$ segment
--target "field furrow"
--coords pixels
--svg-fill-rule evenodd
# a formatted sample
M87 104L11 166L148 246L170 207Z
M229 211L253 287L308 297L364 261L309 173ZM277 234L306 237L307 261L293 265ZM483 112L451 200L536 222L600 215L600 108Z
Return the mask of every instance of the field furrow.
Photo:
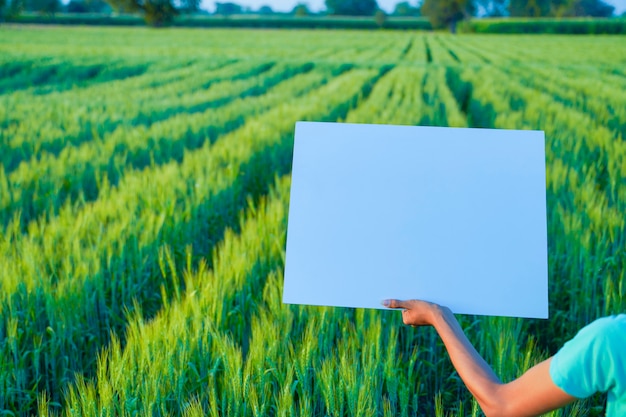
M102 182L114 187L125 171L182 160L185 150L193 150L242 125L250 117L263 112L280 103L283 97L275 94L263 95L274 86L311 69L309 64L290 66L281 64L255 78L228 83L219 83L202 95L204 103L200 106L191 106L179 115L175 115L161 122L156 122L147 127L139 125L120 127L100 140L88 142L79 147L68 147L57 156L45 155L38 160L23 164L15 171L5 177L6 191L0 198L0 224L6 224L13 219L14 213L19 210L21 228L26 229L28 223L43 215L50 217L55 216L64 204L79 201L83 203L95 200L99 195ZM289 84L297 86L288 91L296 98L333 75L328 70L325 77L302 77Z
M47 389L59 402L60 390L75 372L87 372L94 367L98 350L108 341L111 331L121 334L128 312L137 301L148 318L158 311L166 296L178 290L180 283L169 281L163 277L158 253L166 246L176 248L173 259L177 263L186 256L184 248L189 247L199 258L208 255L215 244L220 241L226 227L234 227L240 211L249 195L255 198L266 192L273 177L289 171L291 163L292 129L296 120L309 118L335 120L355 104L379 74L373 70L355 70L338 77L327 85L299 99L293 100L286 90L282 92L283 103L216 142L186 156L182 165L174 164L125 175L118 187L103 194L98 201L75 212L70 209L62 211L56 219L33 226L28 236L19 237L16 230L4 238L3 251L7 256L1 261L3 296L0 306L0 334L10 334L14 322L23 331L0 344L1 357L10 358L8 375L14 375L18 369L28 369L8 392L23 393L12 395L0 406L19 409L34 399L38 389ZM38 317L36 322L23 322L23 317ZM36 257L21 258L25 252ZM36 357L28 354L35 351L41 352ZM40 334L48 334L42 342Z
M425 415L465 417L483 415L453 367L434 329L403 326L398 313L372 310L286 305L281 303L294 125L298 120L543 130L546 136L547 199L550 320L458 316L470 340L502 380L511 380L556 351L584 325L599 317L626 312L626 100L626 44L624 36L488 35L343 30L148 29L127 27L38 27L1 25L0 30L0 415L115 416L394 416ZM599 416L605 411L603 395L548 413L550 417Z
M424 35L415 35L412 37L412 41L411 47L401 58L401 63L406 63L410 65L421 64L426 64L427 58L425 46L423 38Z
M417 125L425 112L424 105L421 100L421 93L420 89L421 81L424 76L425 70L411 67L395 67L381 78L375 86L367 100L347 115L346 122L353 123L389 123L392 119L396 124ZM411 112L405 112L406 108L411 108Z
M443 47L439 40L440 35L426 36L428 47L430 52L432 63L439 65L453 65L459 63L458 57L453 56L447 48Z
M464 42L462 43L457 42L454 36L439 36L438 40L442 45L445 48L452 54L457 57L457 58L462 65L479 65L488 63L483 56L473 51L469 50L466 46Z
M274 409L295 415L344 414L367 415L371 414L408 415L427 410L434 400L414 392L409 387L419 386L438 372L452 372L441 344L431 333L411 336L411 343L400 343L395 329L383 326L385 313L311 307L283 307L280 300L286 226L288 178L279 183L279 193L272 193L268 205L251 209L238 237L227 233L214 257L214 271L191 271L185 275L186 293L180 302L172 302L152 321L135 320L131 323L125 347L116 342L108 348L98 367L97 382L80 381L71 391L68 409L77 410L84 415L99 415L105 410L120 409L122 404L133 398L142 399L140 409L152 412L182 414L189 406L201 410L222 410L235 415L265 415ZM416 123L422 117L419 112L405 114L422 99L420 78L425 70L397 67L381 77L364 103L349 112L346 121L402 124L411 116ZM167 379L155 378L166 369L149 365L144 356L158 359L160 366L168 366ZM426 354L433 366L429 368L418 361L418 354ZM184 350L173 340L181 334L187 335ZM154 381L150 387L131 384L136 379ZM400 366L394 361L398 354L409 360ZM338 379L346 382L337 393L335 385ZM373 104L378 103L389 111L383 112ZM273 229L264 233L258 230L260 226Z
M608 128L614 132L616 141L626 138L626 98L616 86L584 76L562 78L558 72L544 69L532 69L510 68L509 71L524 84L551 96L566 106L571 107L593 119L599 128Z
M425 379L417 357L420 352L412 348L406 351L401 350L397 331L383 325L387 313L313 307L284 307L280 301L289 182L287 177L279 182L276 191L271 191L269 200L249 209L238 236L229 231L214 256L213 271L202 266L185 274L186 292L167 306L151 321L133 318L124 347L115 339L106 350L98 363L97 381L80 380L70 388L65 413L76 412L90 417L115 409L124 417L138 411L180 415L194 408L198 416L205 412L238 415L266 415L275 409L287 415L353 414L358 415L377 413L406 416L414 414L423 400L411 389ZM337 380L346 381L337 392L335 385ZM148 384L134 385L135 380L151 381ZM400 364L396 361L399 354L406 359Z
M94 89L57 94L53 97L34 98L29 95L18 95L6 98L5 128L1 134L4 139L0 140L3 164L7 173L17 168L21 162L44 157L54 157L66 148L103 138L120 127L148 126L181 113L195 113L224 104L231 98L252 93L258 88L259 77L266 74L277 79L276 69L271 73L272 63L245 62L221 68L225 63L214 62L206 65L196 65L177 72L169 82L157 85L146 84L142 82L131 85L121 83L106 90ZM73 114L74 118L66 119L65 114ZM3 115L0 109L0 121Z
M249 386L244 394L242 378L258 377L266 370L257 369L250 373L250 365L242 366L258 361L251 359L263 350L264 346L251 339L246 358L243 351L244 339L257 336L257 325L250 323L265 303L265 297L271 296L275 308L277 300L274 289L265 289L267 282L275 285L278 277L277 271L282 265L288 198L288 180L282 179L275 190L269 192L269 197L250 207L238 234L229 229L213 256L212 269L201 263L196 270L187 270L184 275L185 291L166 305L153 320L147 321L138 316L133 317L129 325L124 346L117 340L113 340L100 359L96 373L98 382L85 382L81 379L71 387L66 411L71 410L85 416L99 415L106 410L124 410L121 415L130 415L135 411L164 414L182 414L186 405L194 399L222 410L230 408L233 414L246 415L251 412L250 392L259 393L255 386ZM280 350L274 349L274 356L268 359L283 365L265 378L275 383L289 361ZM289 339L283 335L273 338L273 344L285 344ZM216 396L214 391L219 384L221 392L231 392L228 397ZM151 381L150 386L134 384L134 380ZM135 399L136 406L129 409L124 406ZM289 333L289 326L285 325L282 330Z
M568 311L568 320L557 322L564 327L553 332L572 336L574 331L607 307L602 305L585 303L584 299L599 297L606 283L614 279L605 273L612 268L626 267L626 257L622 249L626 243L626 222L623 216L626 192L618 183L607 179L620 177L624 171L626 148L623 141L616 141L608 130L597 127L589 117L566 109L548 96L541 97L534 91L510 82L511 78L498 71L485 69L481 71L465 71L462 76L472 84L469 108L471 119L480 115L480 126L487 127L522 129L532 127L545 130L547 139L547 162L550 271L553 271L552 292L562 295L551 300ZM567 291L558 287L565 278L573 275L581 277L566 284ZM505 92L494 87L499 79L509 79ZM590 240L596 242L593 248L589 247ZM605 259L612 259L608 265ZM563 298L569 300L564 305Z

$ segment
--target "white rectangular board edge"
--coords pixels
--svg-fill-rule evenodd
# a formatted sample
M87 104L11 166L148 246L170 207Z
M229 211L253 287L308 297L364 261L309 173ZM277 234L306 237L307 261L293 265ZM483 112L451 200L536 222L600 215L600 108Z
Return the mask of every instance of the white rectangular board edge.
M385 309L380 303L382 299L422 299L448 306L454 313L535 318L548 318L548 284L545 176L545 137L542 131L403 126L311 122L297 122L295 132L291 191L287 235L283 303Z

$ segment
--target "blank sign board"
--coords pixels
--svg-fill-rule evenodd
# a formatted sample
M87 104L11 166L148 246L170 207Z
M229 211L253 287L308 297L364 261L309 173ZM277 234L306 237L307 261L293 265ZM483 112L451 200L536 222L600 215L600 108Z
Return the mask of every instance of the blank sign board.
M299 122L296 126L286 254L283 302L294 304L373 308L385 308L379 303L384 299L422 299L448 306L454 313L543 318L548 317L547 248L544 133L532 131Z

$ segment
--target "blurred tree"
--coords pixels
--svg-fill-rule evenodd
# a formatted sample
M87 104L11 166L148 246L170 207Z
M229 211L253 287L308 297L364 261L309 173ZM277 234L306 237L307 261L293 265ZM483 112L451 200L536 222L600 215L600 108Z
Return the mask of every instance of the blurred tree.
M421 7L421 11L424 16L428 17L431 23L434 28L440 28L448 26L451 33L456 33L456 26L458 22L475 13L475 7L472 1L468 0L424 0Z
M147 24L154 27L169 25L173 20L173 19L178 13L177 9L173 5L170 0L145 0L143 3L144 18Z
M263 15L267 15L274 14L274 12L270 5L263 5L258 9L258 13Z
M396 16L421 16L420 8L417 6L413 6L407 1L402 1L397 3L392 14Z
M142 13L144 14L144 19L148 25L158 27L167 25L172 22L174 16L178 14L177 8L172 4L171 0L106 0L114 10L119 12Z
M614 6L606 4L601 0L575 0L572 5L572 14L575 16L605 17L609 17L613 16L615 8Z
M178 0L178 4L175 4L178 12L187 14L191 14L196 13L200 11L200 6L201 0Z
M508 0L474 0L475 6L479 15L487 17L500 17L508 15L507 5L508 7Z
M66 7L66 11L69 13L111 13L111 8L105 1L101 0L71 0Z
M510 16L531 17L536 17L549 16L552 9L552 4L551 0L510 0L509 6Z
M374 15L374 19L378 27L381 28L383 27L387 19L387 15L384 11L380 9L376 11Z
M379 9L376 0L325 0L325 4L330 14L335 15L371 16Z
M230 2L221 3L217 2L215 4L216 8L215 10L215 14L224 15L242 14L244 12L242 6L238 4Z
M61 10L61 4L59 0L31 0L26 3L26 10L33 11L41 14L53 16L56 13Z
M551 0L550 10L549 15L556 17L563 17L572 15L571 8L572 10L572 5L574 0Z
M573 17L582 17L586 16L595 17L609 17L613 15L615 8L601 0L510 0L509 7L511 16L540 17L547 16L562 17L566 16Z
M19 16L25 9L25 0L4 0L4 8L0 6L0 20L3 18L10 18Z
M69 13L88 13L89 11L87 4L83 1L79 0L71 0L67 5L65 10Z
M301 17L306 16L311 14L309 9L306 3L298 3L291 12L296 16Z

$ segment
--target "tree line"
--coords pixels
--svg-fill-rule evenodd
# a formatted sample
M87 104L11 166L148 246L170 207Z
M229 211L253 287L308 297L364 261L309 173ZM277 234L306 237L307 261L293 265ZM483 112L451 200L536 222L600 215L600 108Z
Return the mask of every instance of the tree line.
M435 28L449 27L453 33L459 21L472 17L502 17L506 16L519 17L609 17L614 15L614 7L601 0L418 0L417 5L408 0L401 0L396 5L391 15L396 16L415 17L422 16L427 17ZM200 0L71 0L66 6L59 0L0 0L0 21L3 17L14 17L25 11L51 15L58 12L81 13L139 13L143 15L147 23L154 26L169 25L176 15L185 14L208 13L200 8ZM377 20L385 18L386 13L381 10L376 0L325 0L326 10L313 14L306 3L298 3L289 14L296 16L304 16L316 14L346 16L374 16ZM226 16L251 13L265 15L277 14L268 4L255 10L231 1L215 3L214 14Z
M472 16L493 17L503 17L507 16L535 18L542 17L612 17L616 9L602 0L423 0L420 9L421 14L428 17L435 28L448 26L451 32L456 32L456 24L460 21Z

